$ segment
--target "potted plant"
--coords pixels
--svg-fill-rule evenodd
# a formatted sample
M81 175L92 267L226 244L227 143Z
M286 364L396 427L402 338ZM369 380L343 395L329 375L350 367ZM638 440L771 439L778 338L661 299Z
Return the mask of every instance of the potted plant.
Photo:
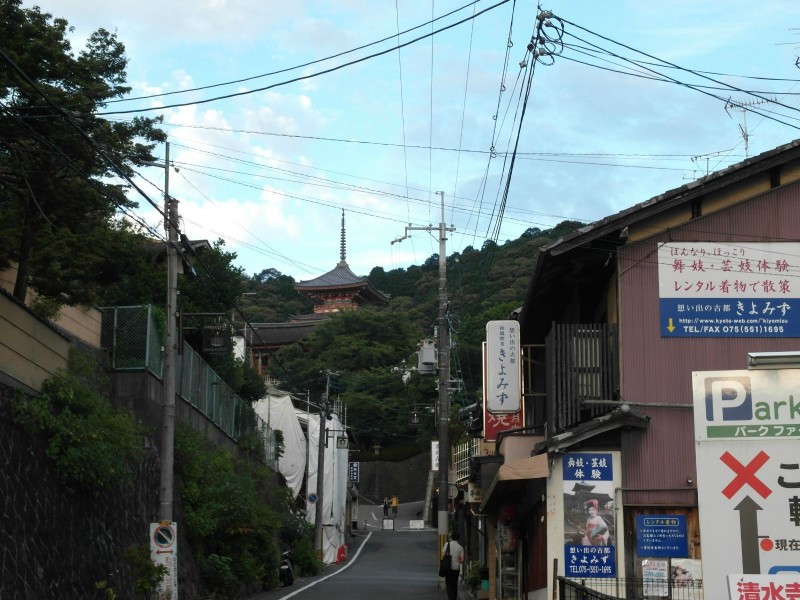
M481 584L481 576L480 561L471 561L465 579L465 585L473 592L479 588Z

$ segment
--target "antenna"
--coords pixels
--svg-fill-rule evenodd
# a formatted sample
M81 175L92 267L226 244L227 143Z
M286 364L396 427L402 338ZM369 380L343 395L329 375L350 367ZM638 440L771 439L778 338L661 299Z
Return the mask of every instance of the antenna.
M743 124L739 124L740 133L745 144L745 158L749 157L749 133L747 128L746 115L753 106L774 103L778 101L774 98L766 98L764 99L752 100L744 102L737 102L730 99L726 102L725 107L726 112L730 115L730 109L738 110L743 113Z
M733 148L725 150L716 151L691 157L691 161L696 165L698 165L698 161L704 158L706 163L705 170L705 176L707 177L709 174L709 159L712 157L717 157L731 152Z

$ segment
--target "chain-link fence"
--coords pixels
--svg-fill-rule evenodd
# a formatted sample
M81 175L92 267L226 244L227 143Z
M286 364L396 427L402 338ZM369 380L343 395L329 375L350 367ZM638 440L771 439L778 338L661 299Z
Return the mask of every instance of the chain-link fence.
M679 585L666 579L597 578L587 579L570 579L563 577L558 577L559 600L704 600L702 580L694 580L686 585Z
M101 345L109 352L112 371L137 371L147 369L161 379L163 372L163 338L164 322L163 313L158 317L151 305L101 308L102 318Z
M275 446L274 433L256 413L250 405L239 397L233 391L188 344L184 342L182 352L176 355L176 395L188 402L230 437L240 444L246 442L248 447L263 449L260 453L265 463L275 468ZM158 316L151 305L102 308L103 317L101 341L103 346L109 353L112 371L149 371L159 378L163 378L163 357L164 321L163 314Z

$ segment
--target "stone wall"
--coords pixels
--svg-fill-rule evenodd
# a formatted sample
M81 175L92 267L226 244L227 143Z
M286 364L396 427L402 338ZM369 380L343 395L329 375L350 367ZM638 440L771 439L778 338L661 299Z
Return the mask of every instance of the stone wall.
M401 503L426 500L426 492L431 463L430 454L426 453L403 461L376 461L360 462L359 467L359 479L358 488L361 501L367 503L380 503L384 496L397 495Z
M149 450L136 472L134 480L114 490L89 492L72 489L62 484L46 458L44 441L21 430L9 418L10 390L3 387L0 391L0 597L4 600L63 600L107 598L95 588L97 582L105 581L120 600L134 600L133 585L135 578L130 565L123 560L122 553L128 546L149 545L149 524L158 518L159 462L156 450ZM200 597L196 582L200 580L183 531L179 529L179 583L180 597L187 600ZM179 502L175 502L175 518L180 520Z

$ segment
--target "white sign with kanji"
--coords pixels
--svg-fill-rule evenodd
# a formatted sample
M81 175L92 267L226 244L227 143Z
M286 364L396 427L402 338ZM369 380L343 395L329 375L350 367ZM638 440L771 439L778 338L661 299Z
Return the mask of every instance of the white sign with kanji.
M800 572L793 575L758 575L732 574L728 576L729 600L800 600Z
M760 575L800 574L800 454L796 435L786 433L795 426L800 405L795 405L795 397L800 401L800 370L774 371L726 371L693 373L696 449L700 527L702 537L705 598L725 598L731 589L728 582L730 574ZM762 595L758 600L800 600L800 596L766 596ZM751 600L751 595L729 596L734 600Z
M521 350L519 334L519 322L511 320L502 321L489 321L486 326L486 405L489 412L494 413L515 413L521 410Z

